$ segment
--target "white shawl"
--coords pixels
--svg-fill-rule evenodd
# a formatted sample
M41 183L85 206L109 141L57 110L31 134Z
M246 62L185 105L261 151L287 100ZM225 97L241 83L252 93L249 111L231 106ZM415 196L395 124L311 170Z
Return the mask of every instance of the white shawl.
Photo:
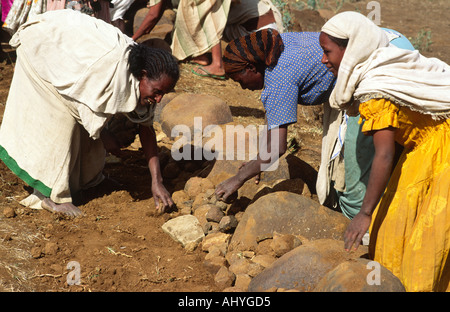
M387 48L390 42L384 31L362 14L354 12L344 12L333 17L323 26L322 32L341 39L350 39L340 66L336 85L330 97L330 105L336 109L355 111L357 104L373 98L385 98L425 114L430 114L437 118L439 116L448 117L450 113L450 67L445 63L435 58L426 58L417 51L409 51L393 47ZM355 104L352 99L358 100Z
M139 97L139 81L128 71L128 60L129 48L134 42L117 28L101 20L73 10L57 10L47 12L22 25L10 41L11 47L22 49L22 54L40 78L54 87L61 96L71 103L81 119L79 121L93 138L99 138L100 131L110 116L117 113L127 113L132 111L136 108ZM84 40L71 40L73 37Z

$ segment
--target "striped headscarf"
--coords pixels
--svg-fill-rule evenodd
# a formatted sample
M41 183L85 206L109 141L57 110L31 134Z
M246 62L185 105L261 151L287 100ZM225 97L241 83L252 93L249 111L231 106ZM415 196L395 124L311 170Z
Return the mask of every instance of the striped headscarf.
M264 29L234 40L229 43L226 48L223 57L224 67L227 74L235 73L244 70L247 64L257 65L262 63L266 66L276 66L278 59L284 48L282 39L278 31L271 29Z

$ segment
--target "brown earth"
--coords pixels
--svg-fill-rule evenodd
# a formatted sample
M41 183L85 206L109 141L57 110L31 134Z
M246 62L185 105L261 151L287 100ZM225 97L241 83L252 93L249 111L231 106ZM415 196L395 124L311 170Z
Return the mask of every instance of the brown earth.
M28 188L0 162L0 291L7 292L39 291L50 292L112 291L173 292L209 292L222 291L214 284L214 277L203 264L205 254L199 249L189 253L162 231L161 226L171 215L156 216L150 188L150 176L141 152L128 147L129 159L124 163L106 165L105 173L124 185L121 189L110 192L96 194L79 206L87 215L72 221L55 216L44 210L33 210L20 206L18 201L28 194ZM381 26L396 29L414 41L421 38L426 30L432 34L431 41L425 39L420 47L423 54L437 57L450 63L450 44L446 39L446 33L450 28L448 17L450 2L445 0L403 0L393 1L381 0ZM264 112L258 98L260 93L241 89L239 85L229 80L223 81L201 78L191 74L192 64L181 64L181 79L174 91L212 94L224 99L230 106L236 124L264 124ZM296 141L298 149L292 149L293 153L316 169L319 163L321 138L320 107L298 107L299 122L289 128L289 138L291 143ZM294 30L319 31L323 21L317 11L295 11L301 1L290 0L291 10L290 15ZM317 1L322 16L332 15L339 10L356 10L364 14L371 12L366 7L367 1L334 1ZM0 115L2 117L15 63L5 61L0 67ZM66 266L72 261L80 263L81 285L68 286L67 277L74 269ZM172 193L181 188L180 184L173 185L171 179L166 179L165 183ZM183 172L186 180L197 172Z

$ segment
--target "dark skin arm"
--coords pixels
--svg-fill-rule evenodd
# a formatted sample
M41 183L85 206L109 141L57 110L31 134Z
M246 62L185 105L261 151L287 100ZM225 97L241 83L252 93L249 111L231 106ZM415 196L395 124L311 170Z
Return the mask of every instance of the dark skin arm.
M344 249L350 251L353 245L355 251L361 243L363 237L370 225L372 218L372 214L378 203L384 191L391 174L395 158L395 142L394 138L395 132L395 128L387 128L373 132L373 138L375 149L375 154L372 165L366 193L360 211L352 220L346 230L344 237Z
M149 12L148 12L139 28L136 31L132 38L135 41L142 36L150 32L155 26L161 18L164 12L164 9L166 5L167 0L161 0L157 5L151 6Z
M266 140L264 140L265 146L261 146L261 149L267 150L270 157L262 157L259 153L256 159L250 161L240 168L238 173L234 176L219 184L216 189L215 193L217 198L226 202L228 198L235 192L248 180L262 172L262 168L267 165L276 160L286 152L287 148L287 126L279 126L281 127L266 131ZM273 152L271 149L272 139L276 140L273 143L278 144L273 146L276 147Z
M163 184L163 180L161 172L160 167L156 137L153 127L140 126L139 130L139 134L144 153L146 158L151 175L152 181L152 191L153 197L155 201L156 209L158 213L162 213L168 208L173 206L174 204L169 192L166 189Z

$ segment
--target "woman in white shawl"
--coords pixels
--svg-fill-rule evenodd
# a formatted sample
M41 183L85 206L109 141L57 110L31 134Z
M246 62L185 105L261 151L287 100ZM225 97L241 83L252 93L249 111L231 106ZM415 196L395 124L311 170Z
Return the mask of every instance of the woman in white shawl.
M114 144L104 127L115 114L124 113L133 121L139 123L139 133L152 178L152 191L159 210L174 204L163 184L160 171L155 134L152 127L152 119L155 103L159 102L164 94L172 90L179 77L177 61L167 52L138 45L113 26L93 17L71 10L57 10L38 15L34 20L22 25L11 39L10 44L17 49L17 60L0 132L0 157L11 170L34 189L34 193L20 203L33 208L43 208L70 216L82 215L81 210L72 203L72 196L82 190L99 184L104 178L102 171L105 159L105 148L114 151ZM160 200L163 206L158 207Z
M360 211L351 222L344 236L346 250L357 247L370 226L370 256L390 270L401 280L407 291L449 291L450 267L448 263L450 244L450 126L448 118L450 114L450 67L439 59L423 57L418 51L411 51L389 47L389 41L385 33L365 16L355 12L345 12L335 16L323 26L320 41L324 54L322 61L337 75L336 85L330 97L330 106L350 113L358 111L365 121L362 130L366 135L373 135L375 154L365 197ZM393 169L395 142L404 146L404 152Z

